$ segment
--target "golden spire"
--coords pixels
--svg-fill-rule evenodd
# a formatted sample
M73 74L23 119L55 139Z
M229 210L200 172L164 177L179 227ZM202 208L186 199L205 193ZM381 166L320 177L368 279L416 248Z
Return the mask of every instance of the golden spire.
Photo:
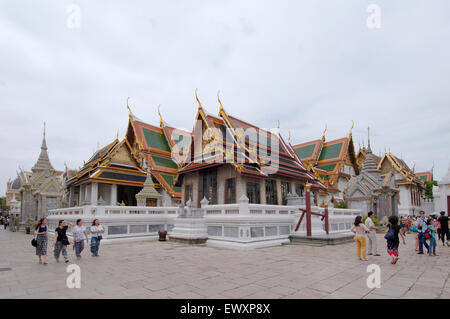
M278 120L278 129L280 129L280 120Z
M198 108L199 110L202 109L202 106L197 94L198 88L196 88L195 91L195 96L198 103Z
M222 103L220 99L220 95L219 97L220 93L220 90L218 90L217 95L218 101L220 105L220 111L223 111L223 107Z
M326 123L325 129L322 136L322 140L324 143L326 139L327 125Z
M160 109L160 103L158 106L158 114L160 118L160 127L164 126L163 125L162 114L161 116Z
M119 133L119 129L117 129L116 140L118 140Z

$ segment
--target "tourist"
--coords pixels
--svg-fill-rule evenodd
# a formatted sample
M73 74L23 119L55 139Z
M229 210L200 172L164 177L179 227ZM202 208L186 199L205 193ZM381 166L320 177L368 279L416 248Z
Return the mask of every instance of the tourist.
M365 226L369 229L368 240L368 245L367 252L368 250L368 255L379 256L380 256L377 252L377 245L376 230L379 228L375 226L373 220L375 217L374 212L370 211L367 218L365 222Z
M429 256L439 256L436 254L437 234L437 230L434 219L432 218L430 218L427 222L427 226L429 234L430 239L429 237L430 242L429 247L430 247L428 253Z
M401 230L401 228L398 224L399 221L397 216L392 216L388 218L389 222L385 237L387 241L387 250L388 254L392 257L391 264L396 264L399 258L399 254L398 250L399 244L399 235L401 236L404 244L406 244L405 236Z
M402 217L401 215L400 220L400 226L403 233L404 234L406 234L406 220L403 215Z
M439 220L438 221L437 217L433 216L434 221L437 232L437 237L439 241L441 238L441 228Z
M36 255L39 256L39 264L42 264L47 265L46 256L47 258L47 245L48 241L47 228L47 219L45 218L41 218L35 227L36 241L37 242L36 249Z
M4 226L5 231L9 225L9 220L7 216L5 219Z
M406 228L408 234L411 231L412 221L411 217L408 215L406 219Z
M416 221L416 226L418 230L419 247L419 251L418 254L423 254L423 247L424 245L427 249L428 253L429 253L429 246L426 241L425 234L427 227L425 215L424 211L419 211L419 216Z
M91 227L90 226L91 238L91 249L92 257L99 257L98 253L100 242L103 238L102 235L104 232L104 228L100 224L98 219L94 219L94 220Z
M72 232L74 241L74 247L76 256L78 260L81 259L81 253L84 248L84 241L83 234L86 239L86 242L88 245L89 241L86 231L86 227L82 225L84 224L83 223L82 219L77 219L76 224L77 225L72 228Z
M443 246L445 246L445 237L447 239L447 243L446 244L450 247L449 239L450 235L449 226L449 217L447 216L445 216L445 212L441 210L439 220L441 232L441 238Z
M56 262L59 262L59 257L62 252L62 254L66 263L70 262L69 261L67 254L67 247L70 243L66 234L66 232L68 228L73 226L73 224L69 223L69 225L66 225L64 220L60 220L58 226L55 230L54 243L53 242L54 252L54 256L56 260Z
M410 230L413 234L415 242L415 251L418 252L419 252L419 242L418 233L418 229L415 224L415 220L413 220L413 222L411 226Z
M362 222L362 217L358 215L355 219L354 224L351 229L352 232L355 233L356 251L357 256L359 260L367 261L366 256L366 233L369 233L370 231ZM361 257L362 254L362 259Z

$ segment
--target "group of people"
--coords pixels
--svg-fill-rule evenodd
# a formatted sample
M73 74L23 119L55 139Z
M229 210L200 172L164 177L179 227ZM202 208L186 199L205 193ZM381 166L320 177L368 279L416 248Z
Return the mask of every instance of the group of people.
M6 217L1 216L0 219L0 226L3 226L5 230L6 230L10 223L9 224L9 219L10 218Z
M77 259L82 259L81 254L84 248L85 244L89 244L89 239L86 228L83 224L83 219L78 219L75 225L67 223L63 220L59 221L58 226L55 230L53 243L55 261L58 263L61 253L66 263L69 262L67 251L67 247L71 244L67 235L68 230L72 233L73 241L73 245ZM46 218L41 218L35 227L36 250L36 254L39 258L39 264L47 265L48 227ZM90 229L91 238L90 239L90 249L93 257L98 257L100 243L104 229L100 224L99 219L94 219Z
M440 212L439 216L434 215L426 216L422 210L417 217L401 217L400 219L396 216L392 216L388 218L388 223L384 237L387 243L387 252L391 257L391 264L396 264L399 258L399 253L400 237L404 245L406 242L406 234L410 232L414 234L415 240L415 249L418 254L424 254L423 246L425 246L429 256L437 256L436 249L438 238L442 241L443 246L450 247L449 236L450 238L449 223L449 217L445 215L444 211ZM357 216L351 229L352 232L355 233L356 253L359 260L367 261L366 254L366 249L369 255L380 256L377 252L377 247L376 232L378 228L373 221L375 217L374 212L369 212L364 224L362 216Z

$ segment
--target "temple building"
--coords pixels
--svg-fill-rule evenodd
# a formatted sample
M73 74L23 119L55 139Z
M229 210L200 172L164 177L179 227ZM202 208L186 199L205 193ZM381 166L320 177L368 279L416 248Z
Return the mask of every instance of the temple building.
M378 168L383 176L387 178L392 175L395 181L395 185L399 190L398 203L399 215L417 215L420 210L422 209L423 199L425 195L425 185L421 178L416 175L403 160L395 156L391 152L387 152L378 163Z
M369 138L368 148L364 150L364 161L359 175L352 178L344 192L346 201L349 209L360 209L365 214L372 210L380 220L384 216L388 217L394 215L398 215L398 195L399 191L395 184L392 173L389 173L388 176L383 177L377 166L378 157L372 153Z
M181 194L181 188L174 185L178 174L178 165L171 159L172 149L176 149L176 136L190 136L190 133L171 127L160 118L160 127L153 126L137 118L131 111L127 104L129 112L129 119L127 131L124 139L120 142L118 137L110 144L96 151L90 159L65 182L69 195L69 206L96 205L113 205L136 206L138 202L136 197L141 191L144 186L144 182L151 183L146 176L149 170L154 189L161 195L145 202L146 206L172 206L180 204Z
M334 202L338 200L344 200L344 192L350 180L359 174L360 168L356 159L355 151L351 129L348 136L336 140L326 141L325 131L321 139L316 140L299 144L293 146L295 152L307 169L313 172L315 178L316 178L326 186L327 192L320 192L319 205L330 202Z
M20 202L20 190L21 184L19 176L18 176L13 180L9 179L7 183L6 194L6 205L10 207L10 203L14 198L17 202L18 199ZM31 177L31 173L27 173L30 175Z
M434 211L439 211L437 212L444 211L448 217L450 213L450 164L446 175L438 182L438 186L433 187L434 203Z
M23 170L19 171L20 187L20 205L21 203L20 223L21 227L30 220L35 221L43 217L47 216L48 210L61 207L63 192L61 181L61 174L54 169L50 162L48 155L45 133L45 127L44 132L40 155L37 161L31 170L31 175Z
M433 170L429 170L431 171L421 172L415 173L416 176L424 182L432 182L434 180L433 177Z
M224 109L219 97L220 110L217 117L204 110L197 95L198 109L192 134L187 145L183 143L183 156L182 167L178 170L179 176L176 185L181 185L182 199L184 203L190 200L196 207L200 207L202 199L207 199L210 205L219 204L236 204L240 198L248 198L249 203L260 204L286 205L288 194L302 196L304 187L306 183L312 184L312 190L318 192L326 192L325 187L303 165L290 144L286 143L279 133L267 131L247 122L230 115Z

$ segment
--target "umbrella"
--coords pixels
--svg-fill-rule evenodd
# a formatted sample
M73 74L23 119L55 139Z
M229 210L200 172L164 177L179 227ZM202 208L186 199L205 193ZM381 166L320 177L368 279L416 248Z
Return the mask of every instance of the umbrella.
M438 212L433 212L428 215L432 216L436 216L441 214Z

